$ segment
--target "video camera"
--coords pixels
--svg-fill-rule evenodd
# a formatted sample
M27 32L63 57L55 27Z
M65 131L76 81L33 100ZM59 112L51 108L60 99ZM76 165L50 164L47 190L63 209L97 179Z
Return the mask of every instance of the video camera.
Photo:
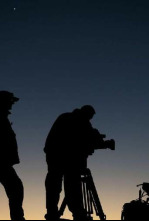
M115 141L114 139L108 140L104 140L106 137L107 136L103 134L99 134L101 133L96 129L94 129L93 132L94 145L94 149L109 149L114 151L115 149Z

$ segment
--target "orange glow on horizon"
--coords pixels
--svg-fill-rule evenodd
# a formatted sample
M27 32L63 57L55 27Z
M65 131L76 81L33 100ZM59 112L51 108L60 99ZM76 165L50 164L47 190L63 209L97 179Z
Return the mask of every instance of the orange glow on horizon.
M26 191L27 195L25 196L24 203L23 207L24 207L25 216L26 220L44 220L44 216L46 212L45 205L45 203L44 190L41 195L37 194L37 189L35 192L32 188L32 191L33 195L28 196L28 190ZM109 201L108 203L108 199L104 199L103 201L102 199L102 204L104 211L107 216L107 220L120 220L121 206L117 207L119 205L114 205L114 201L113 204L113 206ZM0 220L10 220L9 211L9 207L7 198L5 192L3 188L0 188L1 195L0 202ZM68 209L69 208L67 208L64 214L63 218L66 218L72 220L72 216ZM93 218L96 220L100 219L94 215ZM61 198L63 198L63 193L62 196ZM36 191L36 195L35 193Z

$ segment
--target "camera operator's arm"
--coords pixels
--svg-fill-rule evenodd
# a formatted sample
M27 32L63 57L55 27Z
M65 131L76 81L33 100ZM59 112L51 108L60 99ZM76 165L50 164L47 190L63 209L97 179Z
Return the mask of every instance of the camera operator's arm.
M94 153L95 149L105 149L104 146L103 134L102 136L97 129L94 129L90 124L90 127L88 131L88 134L86 140L87 141L86 146L86 151L85 151L87 156L92 155Z
M96 149L108 149L115 150L115 142L112 138L112 140L106 140L105 142L104 138L106 138L106 135L100 134L100 133L97 129L93 129L93 146L94 144L93 148Z
M94 149L104 149L104 145L105 141L103 139L107 136L100 134L100 133L97 129L93 129L92 134L92 144Z

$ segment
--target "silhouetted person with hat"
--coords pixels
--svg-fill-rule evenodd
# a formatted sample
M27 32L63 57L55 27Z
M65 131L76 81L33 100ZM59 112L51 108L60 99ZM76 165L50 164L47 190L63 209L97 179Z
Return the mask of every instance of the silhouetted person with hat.
M90 122L94 115L95 111L93 107L89 105L85 105L81 109L77 109L70 113L65 113L59 116L52 127L46 141L45 148L46 157L48 166L48 172L45 185L46 185L46 193L47 211L47 215L44 217L48 220L54 221L59 219L58 208L58 203L60 198L60 194L62 189L62 181L64 177L64 186L66 199L69 210L73 213L74 220L79 221L87 221L87 215L85 209L84 211L82 195L81 178L81 172L86 169L87 163L87 157L91 154L92 148L91 150L93 128Z
M11 219L15 221L24 220L24 213L22 207L22 206L24 195L23 185L22 182L16 173L13 167L15 164L19 164L20 163L18 153L18 149L17 145L16 136L11 126L11 124L8 118L8 117L11 113L10 112L11 109L13 104L19 100L19 98L16 98L12 93L5 91L0 91L0 182L4 187L9 200L10 213Z

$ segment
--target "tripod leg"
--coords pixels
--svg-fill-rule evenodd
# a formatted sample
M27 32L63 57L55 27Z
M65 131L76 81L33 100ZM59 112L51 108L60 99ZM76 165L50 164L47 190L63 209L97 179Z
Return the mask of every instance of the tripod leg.
M91 192L92 201L94 205L96 211L97 217L98 215L101 220L106 220L106 217L103 211L103 209L101 205L101 203L99 199L97 191L92 177L90 170L88 170L88 185Z
M83 202L85 210L86 212L87 210L87 202L86 193L87 195L86 183L84 179L82 179L82 192Z
M91 214L92 216L93 212L93 209L91 199L91 194L89 189L88 188L87 182L88 178L85 174L84 178L82 178L83 192L82 191L84 202L84 208L86 212L86 214L88 218L89 221L89 219L92 220Z
M89 213L90 215L93 214L93 210L92 197L90 190L88 190L88 199L89 209Z

